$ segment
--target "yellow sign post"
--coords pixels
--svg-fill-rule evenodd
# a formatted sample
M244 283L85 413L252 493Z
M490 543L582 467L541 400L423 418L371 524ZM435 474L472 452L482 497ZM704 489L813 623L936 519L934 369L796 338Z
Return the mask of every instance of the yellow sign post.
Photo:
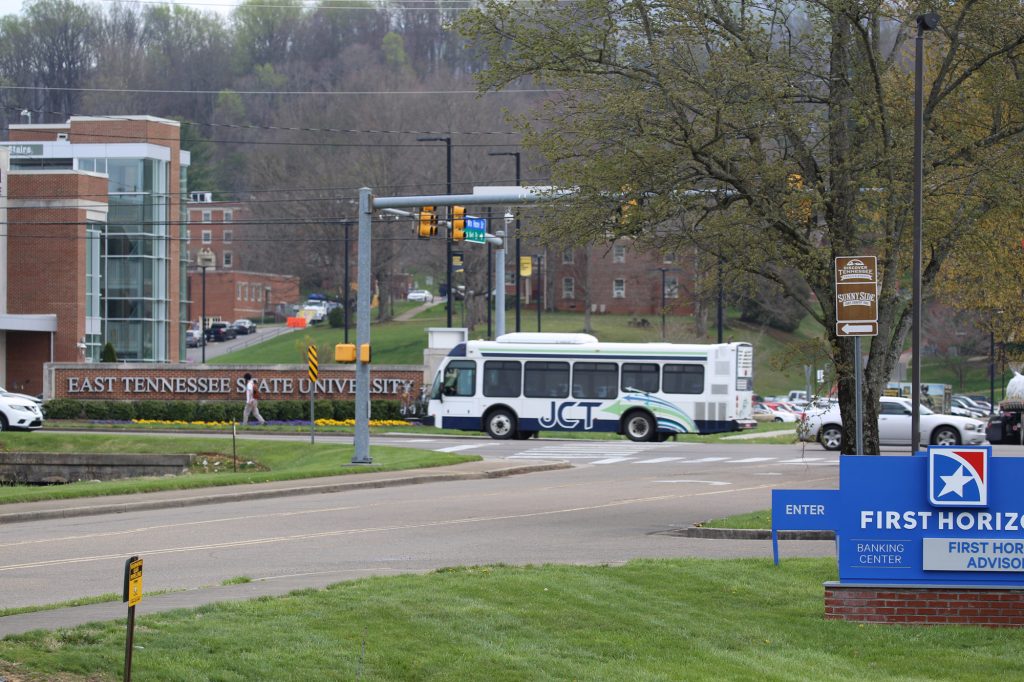
M126 638L124 677L125 682L131 682L131 669L134 633L135 613L135 606L142 600L142 580L143 560L137 556L133 556L125 562L124 576L123 601L128 603L128 614Z
M316 345L309 345L307 349L308 373L310 384L310 415L311 437L311 444L315 444L315 397L316 383L318 375L318 357Z

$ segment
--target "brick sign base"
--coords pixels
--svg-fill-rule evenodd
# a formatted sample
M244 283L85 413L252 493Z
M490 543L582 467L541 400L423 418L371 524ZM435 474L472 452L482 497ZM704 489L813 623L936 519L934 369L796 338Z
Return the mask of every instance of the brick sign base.
M142 363L47 363L44 367L43 399L68 398L82 400L236 400L245 394L244 373L250 373L257 381L257 387L265 400L303 400L309 398L310 384L307 365L213 365ZM370 369L370 393L372 399L388 399L406 402L418 399L423 383L423 366L373 365ZM355 366L321 364L316 385L316 399L335 400L353 400L355 395Z
M1024 589L1002 589L943 586L935 587L903 586L842 585L830 582L825 584L825 619L864 622L913 625L937 625L941 624L978 625L993 627L1024 627Z

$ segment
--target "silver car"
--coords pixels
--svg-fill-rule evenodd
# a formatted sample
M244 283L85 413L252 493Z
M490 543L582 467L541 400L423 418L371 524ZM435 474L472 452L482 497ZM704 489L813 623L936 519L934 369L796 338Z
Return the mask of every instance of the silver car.
M946 445L978 445L986 442L985 423L977 419L935 413L925 406L920 405L920 440L921 444ZM894 397L881 397L878 426L880 444L886 446L910 445L912 430L912 403L908 398ZM799 438L804 441L818 441L826 450L839 450L842 446L842 423L838 406L822 412L808 412L798 427Z

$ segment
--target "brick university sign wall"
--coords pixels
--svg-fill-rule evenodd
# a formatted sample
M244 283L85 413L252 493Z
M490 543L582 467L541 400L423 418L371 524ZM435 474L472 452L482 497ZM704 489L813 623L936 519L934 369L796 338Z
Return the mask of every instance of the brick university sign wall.
M263 400L290 400L309 399L310 384L307 365L249 365L199 366L187 364L115 363L47 363L44 372L44 399L67 398L83 400L234 400L244 395L244 374L248 372L256 377ZM370 375L370 391L372 398L405 401L418 398L423 381L423 368L419 366L395 365L371 366ZM355 367L320 365L315 397L327 400L352 400L355 396Z

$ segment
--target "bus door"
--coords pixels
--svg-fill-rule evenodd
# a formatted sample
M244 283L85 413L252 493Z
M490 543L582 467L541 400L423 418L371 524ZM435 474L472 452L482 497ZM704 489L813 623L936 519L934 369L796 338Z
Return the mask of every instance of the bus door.
M476 362L472 360L451 360L443 371L438 398L440 402L439 421L436 425L443 428L480 429L479 407L476 397L476 377L477 373Z

